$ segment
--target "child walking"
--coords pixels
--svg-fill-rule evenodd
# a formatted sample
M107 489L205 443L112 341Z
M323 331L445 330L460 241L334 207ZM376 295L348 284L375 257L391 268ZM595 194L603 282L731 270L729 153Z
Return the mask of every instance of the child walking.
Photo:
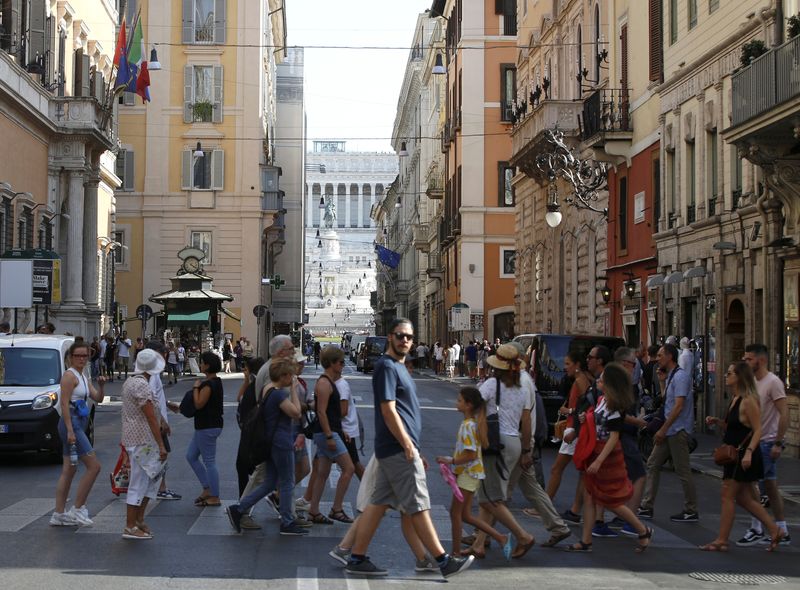
M488 445L485 401L476 387L467 386L460 390L456 403L456 409L464 415L464 419L459 428L454 456L437 456L436 461L441 464L449 464L454 466L454 471L457 476L457 484L463 496L463 501L459 501L454 494L450 512L452 525L453 555L461 555L462 522L466 522L495 539L503 548L504 557L509 561L514 548L514 535L503 535L486 522L472 514L472 499L485 475L480 447Z

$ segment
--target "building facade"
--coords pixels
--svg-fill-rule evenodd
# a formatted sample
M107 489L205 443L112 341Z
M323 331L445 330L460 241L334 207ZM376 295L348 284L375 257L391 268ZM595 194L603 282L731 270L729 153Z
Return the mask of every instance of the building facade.
M128 317L154 294L166 290L182 265L178 253L188 246L202 253L199 271L213 279L215 290L234 297L225 314L218 318L219 335L245 336L262 350L269 333L269 322L260 322L251 310L267 301L261 279L274 273L274 243L291 237L282 232L285 214L275 162L276 66L285 58L284 50L273 51L273 46L285 46L285 9L282 1L205 0L167 1L141 0L137 6L149 35L147 42L158 46L163 71L151 74L151 102L143 106L138 98L123 97L119 112L121 150L117 161L123 184L117 195L116 239L127 247L126 256L116 264L118 299ZM145 330L155 333L173 327L168 317L157 317ZM208 331L209 323L174 326L179 330ZM129 334L138 335L142 325L138 321L130 324Z
M445 30L444 52L445 116L440 134L444 156L444 197L439 220L439 257L443 274L443 306L436 313L447 317L447 331L436 335L437 340L499 338L506 341L516 334L514 305L516 252L514 224L515 196L512 185L511 142L508 133L511 125L509 105L513 99L516 56L517 4L513 2L438 0L432 3L431 13L439 18ZM461 321L456 324L454 310L458 310Z
M2 3L0 11L3 33L0 37L0 135L7 147L0 161L0 251L7 254L14 250L25 258L35 249L56 253L61 266L49 276L51 299L38 301L37 307L17 310L3 309L2 318L22 333L34 329L37 322L52 321L58 333L72 333L89 339L100 334L110 322L111 310L109 260L113 257L114 189L120 183L115 173L115 110L109 89L115 74L112 68L114 42L119 14L116 2L35 0Z
M375 321L369 295L376 289L375 224L370 215L373 206L382 200L389 185L397 175L397 158L393 153L347 152L345 140L314 141L313 151L306 154L305 307L308 320L306 326L315 336L340 334L344 331L374 331Z

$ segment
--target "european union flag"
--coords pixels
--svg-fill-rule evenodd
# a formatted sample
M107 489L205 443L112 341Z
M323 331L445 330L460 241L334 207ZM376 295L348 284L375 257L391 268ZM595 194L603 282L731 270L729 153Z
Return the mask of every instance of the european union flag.
M376 244L375 248L378 255L378 258L381 263L393 269L399 265L401 258L401 254L392 250Z

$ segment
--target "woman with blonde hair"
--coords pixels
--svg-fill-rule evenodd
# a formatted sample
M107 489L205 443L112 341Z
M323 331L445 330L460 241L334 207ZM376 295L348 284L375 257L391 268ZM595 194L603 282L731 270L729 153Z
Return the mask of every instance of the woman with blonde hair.
M771 539L767 551L775 551L782 537L782 532L766 510L750 493L750 486L763 477L763 465L759 442L761 438L761 422L760 401L753 372L745 361L739 361L729 366L726 375L726 386L733 395L725 420L708 415L705 420L707 425L719 425L724 431L723 443L737 448L737 457L735 461L723 466L723 481L721 491L721 507L720 530L715 540L699 547L703 551L727 552L729 548L729 536L733 525L736 502L767 526Z

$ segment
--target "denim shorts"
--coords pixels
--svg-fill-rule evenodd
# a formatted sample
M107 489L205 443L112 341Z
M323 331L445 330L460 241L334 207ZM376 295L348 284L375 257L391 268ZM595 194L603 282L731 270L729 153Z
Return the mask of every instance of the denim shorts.
M346 446L339 434L334 432L332 435L336 445L335 450L330 450L326 442L328 442L324 433L314 433L314 443L316 447L316 456L321 456L333 461L341 455L349 453Z
M763 480L777 480L777 461L771 457L771 450L774 444L774 441L761 441L760 444L763 466Z
M71 410L70 415L72 422L73 431L75 436L78 455L79 457L93 452L93 448L85 432L88 425L89 417L79 417ZM70 453L66 427L63 417L60 417L58 424L58 431L62 445L62 454L67 457Z

